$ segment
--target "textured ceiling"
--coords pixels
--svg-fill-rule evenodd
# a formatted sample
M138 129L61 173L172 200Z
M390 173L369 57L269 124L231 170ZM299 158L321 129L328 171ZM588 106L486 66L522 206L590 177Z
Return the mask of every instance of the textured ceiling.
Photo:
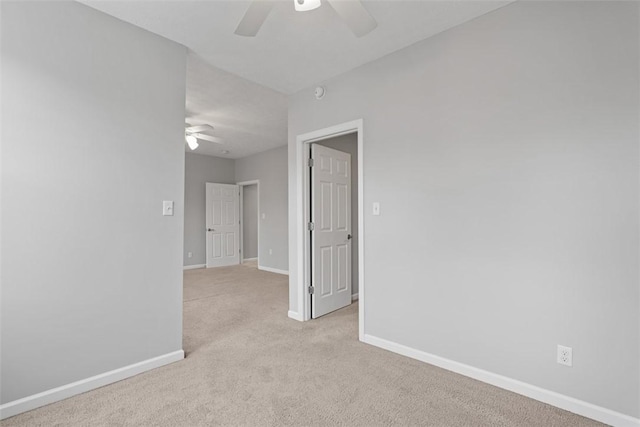
M236 36L233 32L251 2L244 0L211 0L203 1L181 0L79 0L89 6L184 45L190 49L187 72L187 120L192 124L209 124L215 127L213 135L224 139L223 145L201 141L196 153L232 158L239 158L287 144L287 95L311 86L508 4L512 1L456 0L435 1L363 0L365 6L378 23L378 27L362 38L355 37L326 0L322 0L322 7L309 12L295 12L292 0L278 1L255 38Z

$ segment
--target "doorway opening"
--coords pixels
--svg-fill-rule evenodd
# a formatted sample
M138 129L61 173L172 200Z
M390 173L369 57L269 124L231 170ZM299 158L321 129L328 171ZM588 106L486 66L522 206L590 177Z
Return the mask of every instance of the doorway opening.
M259 205L260 201L259 192L259 180L253 180L238 183L240 193L240 263L258 267L259 263L259 234L260 220L259 215L260 210Z
M351 269L353 289L357 289L352 298L359 300L359 334L362 341L364 334L364 312L365 294L364 271L364 252L363 189L364 185L363 172L363 123L361 119L300 135L296 139L298 158L297 178L299 191L298 196L296 225L298 232L296 236L298 247L303 249L296 254L296 261L298 266L296 278L297 300L298 313L295 319L304 321L312 319L312 292L316 292L315 287L311 288L314 281L313 238L310 228L316 225L311 225L313 216L312 207L312 170L309 166L309 156L313 145L333 147L333 144L339 144L342 151L349 148L356 154L355 165L352 176L357 180L352 192L352 222L351 226L353 241Z

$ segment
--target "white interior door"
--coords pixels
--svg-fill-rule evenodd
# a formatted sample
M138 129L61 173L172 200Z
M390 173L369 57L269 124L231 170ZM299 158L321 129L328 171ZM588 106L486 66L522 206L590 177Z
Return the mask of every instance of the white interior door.
M206 262L207 268L239 264L239 187L235 185L206 183Z
M312 144L313 166L311 170L312 193L311 202L311 219L313 226L311 233L312 249L311 270L313 291L312 296L312 319L351 304L351 181L350 154L315 144Z

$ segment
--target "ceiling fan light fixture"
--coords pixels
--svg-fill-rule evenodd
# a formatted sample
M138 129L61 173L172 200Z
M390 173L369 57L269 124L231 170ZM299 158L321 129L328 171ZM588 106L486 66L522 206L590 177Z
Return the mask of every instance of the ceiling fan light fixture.
M295 10L299 12L303 12L313 10L321 6L321 0L294 0Z
M191 135L187 135L185 138L187 143L189 147L192 151L196 149L199 145L195 136Z

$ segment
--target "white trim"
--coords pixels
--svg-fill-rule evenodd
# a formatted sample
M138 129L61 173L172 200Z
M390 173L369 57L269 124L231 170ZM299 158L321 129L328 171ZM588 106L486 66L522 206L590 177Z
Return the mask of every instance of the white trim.
M299 321L303 321L302 316L297 312L296 312L289 310L288 313L288 317L295 320Z
M359 298L360 302L359 315L359 338L362 342L364 337L365 323L364 307L365 301L364 242L364 147L363 118L303 134L297 136L295 146L297 153L295 174L297 185L295 203L295 233L290 238L290 247L293 252L297 246L297 251L294 255L297 268L297 273L292 282L297 291L298 297L297 306L303 320L311 320L310 299L308 288L305 284L309 282L309 264L307 255L309 250L309 236L305 231L309 216L309 196L308 191L310 179L306 160L308 156L308 148L310 143L351 133L357 133L358 167L358 241L359 257L358 261L359 281Z
M636 418L562 394L545 389L507 377L428 353L390 341L367 334L362 341L368 344L430 364L498 387L551 405L613 426L628 427L635 427L640 426L640 419Z
M206 268L206 264L198 264L194 265L189 265L183 266L183 270L188 270L195 269Z
M264 266L258 266L258 269L261 270L274 273L285 275L289 275L289 271L285 270L278 269Z
M358 293L354 293L353 295L352 293L352 302L357 301L359 299L359 295Z
M243 262L246 261L251 261L259 259L256 257L252 257L254 258L243 258Z
M259 264L260 242L261 242L260 235L260 220L261 222L260 213L260 180L256 179L257 180L253 180L238 182L235 184L239 186L240 192L240 198L239 202L240 210L240 237L239 246L241 249L239 260L239 264L242 264L244 261L257 259ZM257 219L257 224L258 256L254 258L244 258L244 253L243 238L244 240L243 231L244 224L243 221L243 200L244 186L248 186L251 185L256 185L257 189L257 206L256 211Z
M4 419L43 406L104 386L165 365L184 359L184 350L179 350L174 352L146 360L107 372L52 389L0 405L0 419Z

